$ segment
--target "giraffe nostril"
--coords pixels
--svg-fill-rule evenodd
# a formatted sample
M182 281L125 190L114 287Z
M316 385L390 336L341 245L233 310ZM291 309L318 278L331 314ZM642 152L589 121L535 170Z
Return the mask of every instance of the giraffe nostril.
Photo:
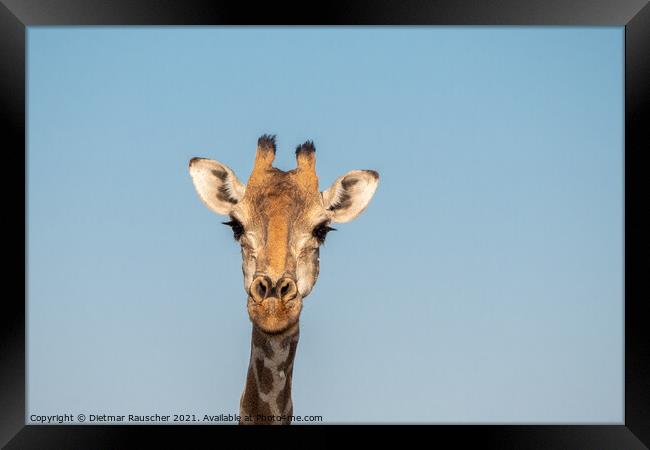
M253 282L250 289L250 294L254 301L258 303L263 301L270 293L270 289L271 283L267 277L263 276L258 276Z
M285 302L289 301L293 299L297 296L297 288L296 284L294 280L290 278L283 278L278 284L276 292L277 292L280 299Z

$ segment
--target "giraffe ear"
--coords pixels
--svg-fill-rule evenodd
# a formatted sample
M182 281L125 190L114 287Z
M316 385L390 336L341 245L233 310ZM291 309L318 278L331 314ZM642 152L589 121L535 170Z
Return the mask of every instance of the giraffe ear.
M218 214L224 215L228 215L234 206L240 201L244 194L245 190L245 186L237 178L233 171L227 166L217 161L203 158L192 158L189 163L189 171L195 188L200 198L207 207Z
M340 177L326 190L322 192L323 203L333 222L343 223L351 221L359 215L368 205L375 192L379 182L379 175L376 171L370 170L353 170Z

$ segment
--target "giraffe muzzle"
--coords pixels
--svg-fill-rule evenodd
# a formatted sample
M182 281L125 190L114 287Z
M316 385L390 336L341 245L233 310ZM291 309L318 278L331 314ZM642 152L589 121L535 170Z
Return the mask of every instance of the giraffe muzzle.
M268 299L277 299L284 303L294 300L298 294L297 286L295 280L289 277L283 277L274 283L271 278L265 275L258 275L253 281L249 290L250 295L255 303L259 304L264 302Z
M255 325L265 332L270 333L278 333L288 328L297 322L302 308L302 300L299 294L295 280L290 277L283 277L274 283L271 278L265 275L258 275L251 283L247 308L250 318Z

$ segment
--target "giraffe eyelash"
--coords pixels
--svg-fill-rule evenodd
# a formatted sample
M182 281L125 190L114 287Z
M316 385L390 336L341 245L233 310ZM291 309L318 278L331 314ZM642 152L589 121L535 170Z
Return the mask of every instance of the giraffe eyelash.
M320 245L324 243L327 235L329 231L334 231L337 229L328 226L328 222L324 222L314 227L312 234L317 240Z
M223 224L231 227L233 231L234 239L238 242L244 232L244 228L242 223L238 220L235 218L231 216L231 220L227 222L222 222Z

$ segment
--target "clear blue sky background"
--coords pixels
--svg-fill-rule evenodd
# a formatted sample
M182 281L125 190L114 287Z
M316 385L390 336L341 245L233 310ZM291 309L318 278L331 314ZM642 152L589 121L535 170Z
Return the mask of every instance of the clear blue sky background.
M215 158L231 166L244 181L250 174L257 137L263 133L278 134L277 167L292 169L294 147L308 138L315 140L321 189L350 169L377 169L383 177L373 202L361 217L331 234L321 253L321 277L304 307L294 377L295 414L321 414L326 422L530 422L623 422L623 28L420 27L410 28L28 28L28 414L236 413L249 358L250 324L246 313L239 250L230 231L198 200L186 167L192 156Z

